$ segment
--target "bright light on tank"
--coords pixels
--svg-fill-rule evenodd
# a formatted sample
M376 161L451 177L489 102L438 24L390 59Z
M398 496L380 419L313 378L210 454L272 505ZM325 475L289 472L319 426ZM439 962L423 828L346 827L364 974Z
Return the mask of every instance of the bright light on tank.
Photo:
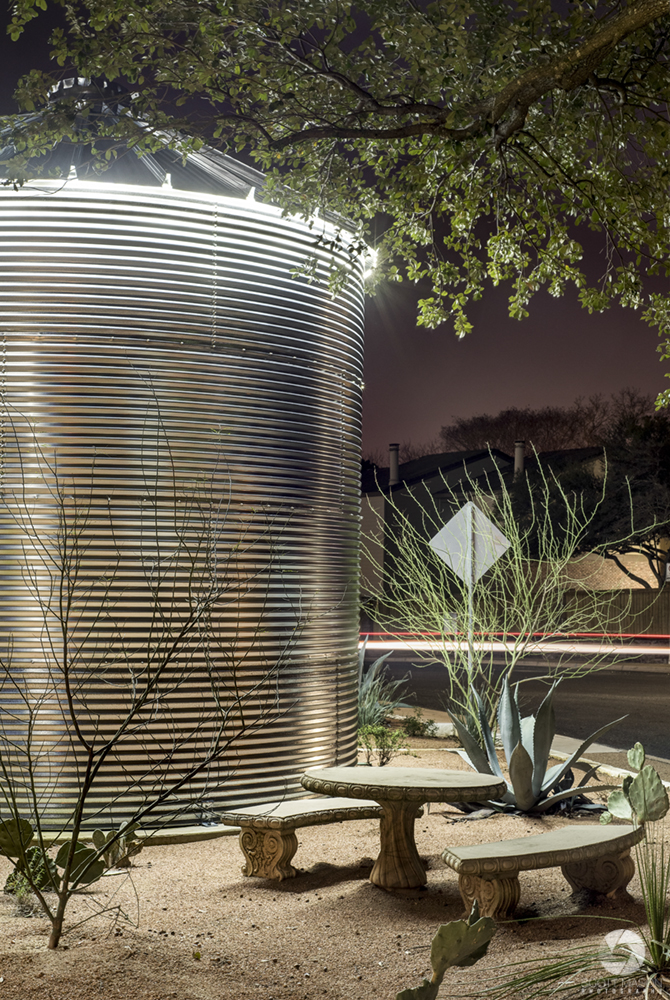
M376 269L378 264L378 251L372 247L368 247L364 260L364 268L363 277L365 281L372 276Z

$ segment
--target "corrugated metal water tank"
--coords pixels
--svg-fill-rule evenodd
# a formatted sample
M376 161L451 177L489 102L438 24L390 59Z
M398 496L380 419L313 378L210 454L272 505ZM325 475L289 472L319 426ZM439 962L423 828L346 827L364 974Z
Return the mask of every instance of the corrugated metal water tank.
M345 289L333 299L326 284L332 253L314 247L315 230L255 200L107 181L42 181L0 190L1 332L0 627L3 663L1 749L24 793L31 783L24 751L31 742L37 804L47 828L65 821L91 768L95 769L85 825L117 824L171 787L180 808L167 798L146 822L194 822L223 807L301 794L298 777L308 766L352 763L355 757L359 500L363 304L361 267L342 256L337 262L352 271ZM317 281L291 275L312 253L318 258ZM214 751L220 759L175 788L196 762ZM74 734L69 711L79 720Z

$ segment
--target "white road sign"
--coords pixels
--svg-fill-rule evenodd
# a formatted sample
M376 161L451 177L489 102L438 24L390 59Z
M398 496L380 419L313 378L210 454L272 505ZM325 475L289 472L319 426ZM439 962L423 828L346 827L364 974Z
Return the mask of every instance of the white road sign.
M444 562L462 579L467 583L476 581L500 558L511 544L492 522L471 500L429 541L429 545Z

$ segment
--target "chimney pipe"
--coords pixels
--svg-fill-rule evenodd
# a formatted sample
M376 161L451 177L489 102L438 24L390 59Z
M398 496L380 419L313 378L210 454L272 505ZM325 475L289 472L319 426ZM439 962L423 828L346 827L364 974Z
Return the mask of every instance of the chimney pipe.
M399 443L391 443L389 446L389 487L393 486L399 483Z
M514 444L514 477L523 474L524 470L525 440L517 440Z

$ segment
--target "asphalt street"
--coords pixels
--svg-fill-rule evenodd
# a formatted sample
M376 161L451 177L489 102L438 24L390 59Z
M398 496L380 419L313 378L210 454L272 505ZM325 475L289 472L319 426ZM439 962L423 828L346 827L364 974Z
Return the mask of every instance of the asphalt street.
M602 726L622 716L628 716L598 741L618 749L627 750L637 741L642 742L648 754L670 760L670 665L660 667L655 664L653 670L605 670L577 679L563 678L554 695L557 733L582 740ZM419 667L412 665L421 662L419 657L407 658L406 654L395 653L386 661L390 675L394 680L408 674L407 691L417 699L408 701L423 708L426 717L430 710L448 710L445 700L446 688L446 669L441 663ZM546 671L548 665L535 662L522 664L515 668L516 679L521 682L520 692L524 715L535 711L547 690L547 685L533 678ZM369 663L378 656L367 654L365 663ZM501 663L494 663L494 670L503 668Z

